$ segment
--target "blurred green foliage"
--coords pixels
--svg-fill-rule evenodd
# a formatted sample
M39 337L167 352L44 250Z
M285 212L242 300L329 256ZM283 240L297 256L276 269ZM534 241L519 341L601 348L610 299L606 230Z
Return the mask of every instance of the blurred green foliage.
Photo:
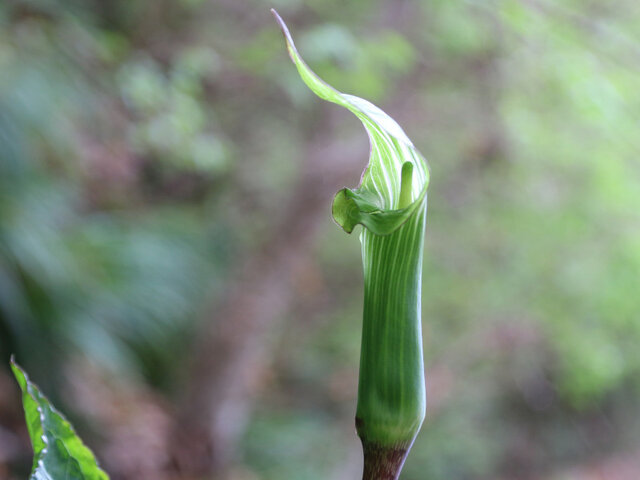
M131 1L89 2L18 0L0 4L0 352L6 360L12 351L48 392L59 383L52 368L81 353L95 362L175 394L176 379L187 364L192 337L207 305L224 292L226 277L269 231L271 212L287 202L312 136L323 128L342 138L364 138L358 123L317 102L297 79L267 8L276 5L300 41L300 50L317 72L341 90L374 100L399 121L432 165L423 298L428 401L427 420L403 474L406 480L486 478L550 471L638 444L640 428L635 420L640 393L640 294L640 177L638 154L640 7L632 0L611 3L537 0L357 2L280 0L272 2ZM328 214L311 260L327 300L303 323L293 310L272 340L279 347L239 454L244 467L261 479L326 478L348 459L345 450L351 443L359 338L360 262L357 245L331 225Z

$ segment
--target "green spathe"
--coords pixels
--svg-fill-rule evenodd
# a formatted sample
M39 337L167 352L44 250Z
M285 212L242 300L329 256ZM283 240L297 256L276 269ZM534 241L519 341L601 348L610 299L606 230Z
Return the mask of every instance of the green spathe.
M356 189L344 188L337 193L332 209L334 220L349 234L357 224L363 225L361 240L365 283L362 343L356 424L365 452L365 478L396 478L406 455L424 419L426 402L421 330L421 307L420 302L422 263L429 174L425 159L415 148L398 124L381 110L366 100L339 92L319 78L304 62L297 51L287 27L277 13L273 11L286 39L288 52L302 79L313 92L321 98L347 108L361 120L370 138L371 148L369 162Z

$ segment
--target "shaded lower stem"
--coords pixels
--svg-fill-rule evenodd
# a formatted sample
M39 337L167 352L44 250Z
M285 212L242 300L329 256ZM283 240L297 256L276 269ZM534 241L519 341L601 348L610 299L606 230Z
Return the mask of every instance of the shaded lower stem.
M393 447L385 446L362 441L363 446L364 462L363 480L397 480L401 471L409 450L409 446L403 446L401 445Z

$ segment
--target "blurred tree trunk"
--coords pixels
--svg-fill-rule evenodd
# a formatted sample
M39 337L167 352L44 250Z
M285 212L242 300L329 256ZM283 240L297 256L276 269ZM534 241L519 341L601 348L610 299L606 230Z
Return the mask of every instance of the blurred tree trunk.
M270 356L270 348L267 337L285 315L293 299L294 272L311 250L318 226L330 219L330 206L334 193L345 183L353 183L366 158L365 147L361 143L343 144L327 144L323 139L330 138L326 128L318 128L316 138L309 147L302 172L288 203L273 217L273 232L246 260L221 301L215 308L199 337L188 387L174 430L172 456L180 473L199 475L213 473L217 479L225 479L252 406L254 387L263 373Z

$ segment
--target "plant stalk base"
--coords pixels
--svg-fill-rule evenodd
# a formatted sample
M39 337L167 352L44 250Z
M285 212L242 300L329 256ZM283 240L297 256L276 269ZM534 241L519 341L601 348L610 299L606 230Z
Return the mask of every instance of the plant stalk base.
M396 480L398 479L410 447L401 445L393 447L378 445L362 441L364 458L364 465L363 480Z

